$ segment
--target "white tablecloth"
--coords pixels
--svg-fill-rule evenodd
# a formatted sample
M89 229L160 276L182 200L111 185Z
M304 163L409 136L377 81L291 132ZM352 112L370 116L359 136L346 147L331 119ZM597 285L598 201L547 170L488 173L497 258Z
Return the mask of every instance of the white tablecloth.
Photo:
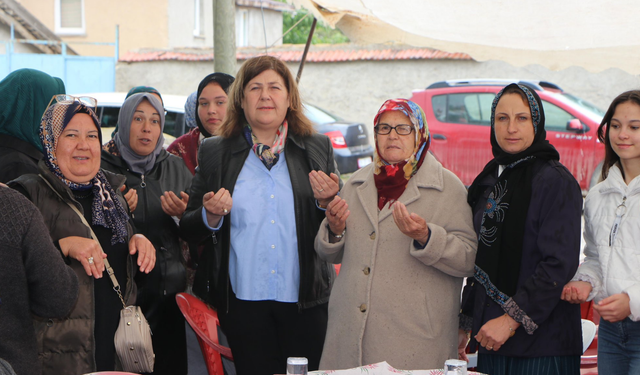
M412 370L404 370L396 369L390 365L386 361L384 362L377 363L345 370L332 370L310 371L309 374L318 375L443 375L443 369ZM472 371L468 371L468 375L484 375L480 373Z

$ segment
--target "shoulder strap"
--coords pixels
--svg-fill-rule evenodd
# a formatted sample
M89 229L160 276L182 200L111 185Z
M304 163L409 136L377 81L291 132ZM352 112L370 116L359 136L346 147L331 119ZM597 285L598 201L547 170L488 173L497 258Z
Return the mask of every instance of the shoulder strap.
M70 208L78 215L83 223L89 230L91 234L92 239L97 243L101 251L104 252L96 236L88 222L86 220L83 214L79 211L77 207L67 200L65 200L55 188L47 181L45 177L39 174L39 176L63 202L67 203ZM122 303L124 308L126 308L126 305L122 296L120 286L114 274L114 272L107 259L105 258L103 261L108 274L112 282L114 291L117 293Z

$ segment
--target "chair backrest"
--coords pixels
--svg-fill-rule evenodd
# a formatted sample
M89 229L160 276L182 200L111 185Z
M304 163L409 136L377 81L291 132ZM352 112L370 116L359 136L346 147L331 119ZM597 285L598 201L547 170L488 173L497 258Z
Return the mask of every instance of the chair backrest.
M186 293L177 293L176 298L178 306L187 321L196 333L210 375L224 375L223 364L222 365L221 355L228 359L233 360L232 354L230 348L220 345L218 339L217 327L219 326L217 312L208 306L201 300L194 296Z

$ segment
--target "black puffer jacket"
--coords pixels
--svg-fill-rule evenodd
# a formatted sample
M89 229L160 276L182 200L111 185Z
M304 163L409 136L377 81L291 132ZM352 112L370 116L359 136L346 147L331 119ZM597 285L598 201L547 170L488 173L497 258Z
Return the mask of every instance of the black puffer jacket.
M43 374L53 375L64 374L81 374L96 371L94 326L95 318L94 278L87 275L81 263L73 259L68 259L79 280L78 302L68 317L60 320L34 321L43 370ZM40 211L49 230L53 242L57 243L60 239L72 236L91 238L90 230L84 225L80 217L64 202L59 199L57 194L36 174L28 174L10 182L9 186L27 194L29 198ZM71 190L62 183L59 178L52 174L42 160L38 165L40 174L53 186L60 195L73 204L83 213L83 208L74 198ZM135 285L132 277L136 271L132 256L128 256L127 265L127 279L124 299L129 304L133 304L135 296ZM105 172L106 177L121 203L126 206L124 199L118 190L124 182L124 177ZM128 226L129 240L134 233L132 227Z
M176 293L185 291L187 283L185 266L183 260L179 238L180 234L176 221L162 210L160 196L167 191L173 191L179 198L181 191L188 192L193 176L181 158L162 150L152 170L144 175L131 171L125 161L120 157L102 150L102 168L126 176L126 189L136 189L138 196L138 204L132 215L133 221L138 232L146 236L156 248L156 266L149 274L139 273L136 277L138 292L137 304L141 307L152 329L156 361L154 374L169 374L176 375L187 374L186 344L183 317L178 308L175 299Z
M308 175L313 170L322 170L328 175L332 173L339 174L334 161L330 140L324 135L315 134L309 137L297 137L289 134L285 145L286 159L294 195L295 218L300 266L300 280L298 306L302 309L328 302L330 292L335 275L332 265L318 258L314 248L314 241L319 227L325 215L324 211L317 208ZM213 234L202 221L202 199L204 194L210 191L216 192L223 187L232 194L239 174L251 149L243 137L239 135L228 139L217 137L206 139L201 145L198 156L198 168L192 184L190 201L181 221L181 229L189 241L200 242ZM230 220L225 219L221 228L216 234L213 249L205 249L198 264L193 290L198 296L219 309L226 309L228 305L229 282Z

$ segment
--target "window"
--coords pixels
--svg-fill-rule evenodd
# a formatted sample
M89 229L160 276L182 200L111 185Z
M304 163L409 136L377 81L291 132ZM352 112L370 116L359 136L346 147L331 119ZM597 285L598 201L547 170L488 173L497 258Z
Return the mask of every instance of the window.
M495 95L491 93L464 93L462 94L439 95L432 98L432 107L436 118L442 122L468 124L485 125L490 126L491 106Z
M54 12L55 24L55 33L61 35L85 35L84 0L55 0Z
M567 112L563 109L547 101L543 101L544 112L545 116L545 129L548 131L556 131L567 132L567 123L572 120L576 117Z
M204 0L194 0L194 30L193 32L194 36L200 37L204 36L205 18Z
M236 13L236 47L244 47L249 46L249 15L248 10L244 9L239 9Z

